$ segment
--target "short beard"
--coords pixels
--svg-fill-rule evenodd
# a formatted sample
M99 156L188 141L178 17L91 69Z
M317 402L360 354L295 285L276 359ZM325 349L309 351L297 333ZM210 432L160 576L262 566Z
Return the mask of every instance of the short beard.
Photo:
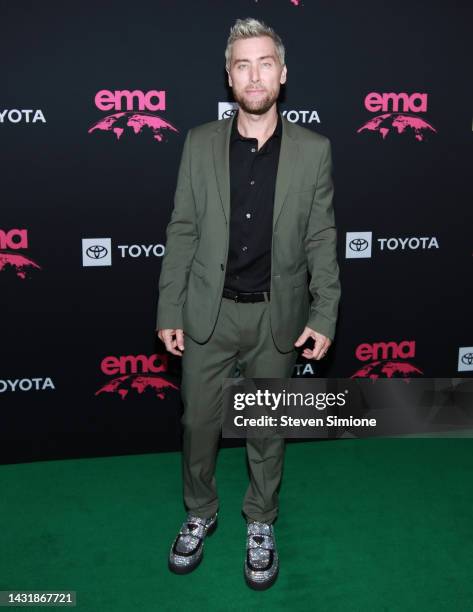
M262 115L268 112L273 105L278 99L279 92L274 96L268 95L260 101L258 102L258 106L253 106L247 105L244 98L234 94L234 98L235 100L243 111L249 114Z

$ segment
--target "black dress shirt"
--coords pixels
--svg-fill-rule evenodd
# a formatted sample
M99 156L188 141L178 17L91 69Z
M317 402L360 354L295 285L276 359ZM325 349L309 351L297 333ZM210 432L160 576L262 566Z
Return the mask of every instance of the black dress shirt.
M271 278L271 257L272 229L275 189L282 131L282 121L279 111L277 125L273 133L258 151L258 139L244 137L239 133L237 125L238 111L234 118L230 140L230 232L229 249L224 287L235 291L254 292L269 291Z

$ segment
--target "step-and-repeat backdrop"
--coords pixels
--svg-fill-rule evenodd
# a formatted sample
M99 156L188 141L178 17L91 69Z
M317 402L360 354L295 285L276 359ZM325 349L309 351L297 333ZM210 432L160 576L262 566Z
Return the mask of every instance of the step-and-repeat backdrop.
M342 297L336 341L325 360L311 363L301 358L294 368L293 376L353 377L471 376L473 371L471 160L472 116L469 3L394 2L390 3L313 0L261 0L146 2L109 1L88 5L82 2L2 3L1 20L0 154L1 158L0 279L1 304L0 439L1 461L173 450L180 449L180 359L167 354L154 333L158 283L182 147L187 130L199 124L228 117L235 107L225 78L224 53L229 30L237 18L254 17L264 20L278 32L285 43L288 78L278 106L288 120L326 135L332 142ZM223 446L243 443L224 439Z

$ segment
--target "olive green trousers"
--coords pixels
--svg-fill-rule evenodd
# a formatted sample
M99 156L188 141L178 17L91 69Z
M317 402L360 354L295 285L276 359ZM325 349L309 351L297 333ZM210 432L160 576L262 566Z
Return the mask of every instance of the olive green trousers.
M271 333L269 315L269 301L250 303L237 303L232 299L222 298L219 314L212 336L205 344L197 343L188 336L184 336L185 347L182 358L182 379L181 392L184 410L181 420L183 431L182 466L184 501L187 510L202 518L209 518L220 508L215 477L216 459L221 432L222 412L222 379L233 377L237 366L241 375L248 378L290 378L298 355L295 349L288 353L281 353L274 344ZM284 456L285 442L284 438L246 438L246 446L250 480L243 502L242 508L245 519L271 523L276 519L278 512L278 491L281 482Z

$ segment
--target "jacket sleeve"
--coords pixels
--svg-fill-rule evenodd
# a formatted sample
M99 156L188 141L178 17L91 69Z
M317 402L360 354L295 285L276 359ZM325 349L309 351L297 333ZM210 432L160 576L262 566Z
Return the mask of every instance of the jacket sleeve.
M307 326L333 340L335 333L338 309L341 292L336 248L337 238L333 205L333 199L334 189L332 177L332 161L330 140L326 139L324 152L322 153L314 197L305 239L305 247L311 279L309 288L313 298L311 305Z
M157 313L157 329L170 329L183 328L182 311L186 296L189 271L197 246L198 239L195 203L191 182L191 145L191 130L189 130L185 140L179 169L173 209L170 221L166 230L166 243L159 282L159 295Z

